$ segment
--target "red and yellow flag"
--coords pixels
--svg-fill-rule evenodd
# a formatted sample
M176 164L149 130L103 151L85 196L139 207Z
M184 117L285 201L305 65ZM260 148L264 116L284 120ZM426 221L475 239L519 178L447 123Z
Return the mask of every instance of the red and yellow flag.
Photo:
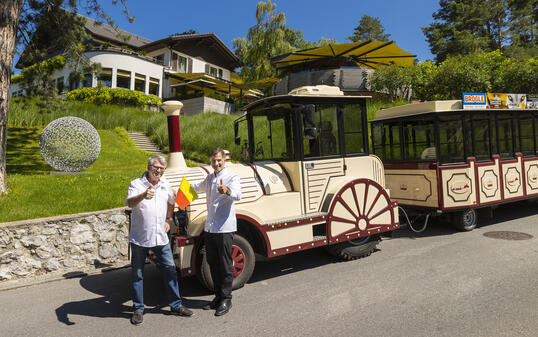
M194 200L198 198L198 196L196 192L192 187L185 177L183 177L176 196L175 201L179 207L180 209L184 209Z

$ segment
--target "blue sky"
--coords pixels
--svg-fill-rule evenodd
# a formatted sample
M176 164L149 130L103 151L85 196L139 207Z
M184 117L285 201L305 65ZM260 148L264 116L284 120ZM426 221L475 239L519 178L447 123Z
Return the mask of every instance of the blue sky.
M351 35L363 14L379 18L387 33L391 34L391 39L404 50L417 55L418 60L422 61L433 58L421 29L433 22L432 14L439 9L438 0L365 0L275 0L277 11L285 13L287 24L291 28L301 30L306 40L317 41L322 37L335 39L340 43L350 42L345 38ZM230 0L226 1L204 0L191 1L171 0L159 0L149 1L131 0L127 2L130 13L136 17L134 23L128 23L119 6L112 6L110 0L102 0L105 9L122 29L153 40L164 38L175 33L179 33L192 29L200 33L213 32L233 51L232 39L246 36L249 28L256 23L255 15L257 0Z

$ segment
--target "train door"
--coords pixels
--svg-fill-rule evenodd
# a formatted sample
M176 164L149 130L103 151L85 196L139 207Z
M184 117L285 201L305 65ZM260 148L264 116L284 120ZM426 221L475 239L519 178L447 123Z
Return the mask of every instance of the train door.
M337 105L333 104L323 105L312 105L303 106L303 122L304 130L303 147L304 159L302 163L305 211L307 213L313 213L319 211L330 177L344 176L344 160L342 156L338 130Z

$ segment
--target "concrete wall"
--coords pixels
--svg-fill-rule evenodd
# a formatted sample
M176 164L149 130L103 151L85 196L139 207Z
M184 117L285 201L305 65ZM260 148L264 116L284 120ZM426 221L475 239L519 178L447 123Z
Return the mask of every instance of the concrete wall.
M47 279L81 273L87 273L105 268L124 266L128 264L128 218L125 213L125 207L111 210L54 217L19 221L6 223L0 223L0 288L15 283L42 278Z
M190 115L202 112L206 112L210 111L225 114L229 114L235 111L234 104L225 102L215 99L207 97L200 97L180 101L183 103L183 107L181 113L186 115Z

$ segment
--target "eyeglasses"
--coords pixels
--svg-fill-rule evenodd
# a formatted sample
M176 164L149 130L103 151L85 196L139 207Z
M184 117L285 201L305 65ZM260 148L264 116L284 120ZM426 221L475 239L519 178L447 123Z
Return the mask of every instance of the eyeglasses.
M164 171L165 169L165 167L161 167L153 165L152 166L155 171Z

